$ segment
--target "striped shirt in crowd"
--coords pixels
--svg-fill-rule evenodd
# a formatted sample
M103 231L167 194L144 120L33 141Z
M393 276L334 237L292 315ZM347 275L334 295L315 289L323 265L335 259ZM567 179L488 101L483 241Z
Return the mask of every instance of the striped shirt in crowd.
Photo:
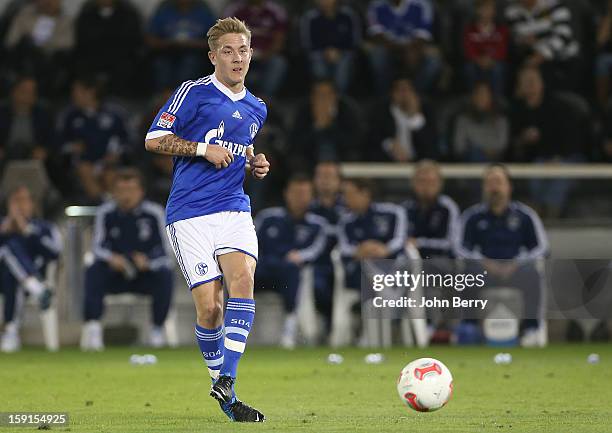
M505 16L511 30L515 43L520 43L521 39L533 36L536 40L533 49L543 55L548 60L567 60L575 57L579 51L579 45L574 36L571 24L571 13L568 7L560 0L537 0L534 7L530 9L526 8L521 1L516 0L509 4L505 11Z

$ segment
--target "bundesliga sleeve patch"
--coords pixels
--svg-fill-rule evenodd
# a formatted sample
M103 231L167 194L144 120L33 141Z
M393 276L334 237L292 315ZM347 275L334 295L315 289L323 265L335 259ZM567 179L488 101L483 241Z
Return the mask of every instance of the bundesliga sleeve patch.
M176 120L176 116L166 112L163 112L160 117L157 123L158 128L159 127L166 128L171 128Z

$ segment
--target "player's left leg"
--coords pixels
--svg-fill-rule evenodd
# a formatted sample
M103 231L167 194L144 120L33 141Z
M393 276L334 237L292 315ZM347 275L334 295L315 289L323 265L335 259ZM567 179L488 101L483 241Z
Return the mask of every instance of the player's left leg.
M266 419L262 413L236 399L234 391L234 384L236 379L238 363L246 347L246 342L254 321L255 309L255 302L253 298L254 275L256 264L255 258L242 252L230 252L217 257L224 276L229 294L227 302L224 323L225 332L224 347L224 358L218 379L214 384L211 390L211 396L215 397L222 405L226 404L231 405L231 413L235 421L252 422L261 422Z
M256 264L255 258L241 252L233 252L217 257L223 273L229 295L227 302L224 321L225 329L225 355L220 374L236 378L238 363L246 347L246 342L254 320L255 312L255 302L253 298L254 275Z

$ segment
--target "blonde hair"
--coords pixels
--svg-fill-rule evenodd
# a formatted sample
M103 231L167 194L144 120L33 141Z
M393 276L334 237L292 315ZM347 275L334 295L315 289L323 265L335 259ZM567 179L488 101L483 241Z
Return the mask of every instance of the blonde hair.
M245 22L235 17L226 17L228 18L218 19L216 23L211 27L207 33L209 49L215 51L218 47L218 41L221 36L232 33L243 34L245 35L250 43L251 37L251 32Z

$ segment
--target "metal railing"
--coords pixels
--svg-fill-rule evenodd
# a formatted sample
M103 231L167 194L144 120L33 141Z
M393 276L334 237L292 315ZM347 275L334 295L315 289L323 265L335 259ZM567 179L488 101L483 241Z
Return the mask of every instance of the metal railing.
M507 165L512 177L516 179L544 178L549 179L553 178L572 179L612 179L612 164L604 164L598 163L590 164L582 163L578 164L544 163L539 164L531 163L513 163ZM412 163L343 163L340 168L344 177L351 178L359 177L385 179L395 179L408 178L413 175L416 164ZM443 175L447 178L480 178L488 164L451 164L440 164Z

